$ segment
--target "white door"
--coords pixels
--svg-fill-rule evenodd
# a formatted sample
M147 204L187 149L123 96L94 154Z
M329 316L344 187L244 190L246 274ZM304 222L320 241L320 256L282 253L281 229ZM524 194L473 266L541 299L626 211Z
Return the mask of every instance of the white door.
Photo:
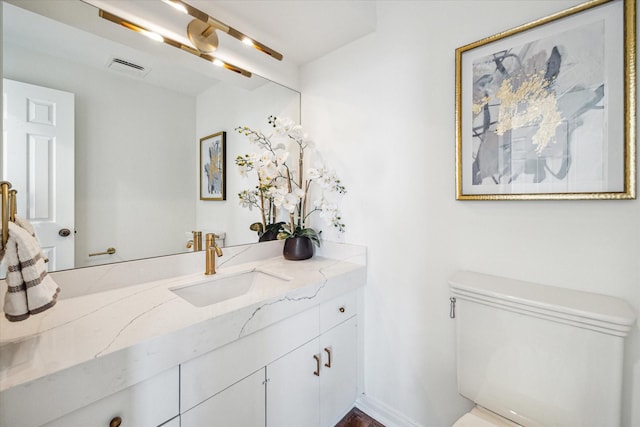
M74 94L10 80L3 78L3 122L2 179L12 183L12 188L17 190L17 213L32 223L44 252L49 259L48 270L59 270L73 268L74 264Z

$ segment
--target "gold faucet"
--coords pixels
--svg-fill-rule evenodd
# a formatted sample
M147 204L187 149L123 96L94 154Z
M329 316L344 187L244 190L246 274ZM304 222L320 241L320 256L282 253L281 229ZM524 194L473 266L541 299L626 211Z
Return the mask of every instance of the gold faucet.
M205 246L206 256L206 260L205 275L211 275L216 273L215 268L215 261L216 255L219 257L223 256L222 250L216 245L215 240L218 236L213 233L207 233L206 236Z
M202 232L200 231L192 231L193 235L193 239L188 241L186 247L188 248L192 248L193 246L193 252L197 252L202 250Z

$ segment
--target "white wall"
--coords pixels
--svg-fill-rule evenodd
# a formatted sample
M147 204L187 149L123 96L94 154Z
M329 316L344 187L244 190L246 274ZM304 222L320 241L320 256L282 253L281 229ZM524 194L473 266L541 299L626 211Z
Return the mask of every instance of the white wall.
M133 259L185 251L186 233L191 230L195 222L195 207L193 201L193 183L197 170L193 167L195 156L193 149L195 122L195 98L150 85L139 80L104 70L99 70L9 46L5 46L4 76L11 79L75 93L76 177L76 266L125 259ZM113 246L118 250L115 256L90 258L87 253L103 251Z
M248 138L235 131L237 126L248 126L255 130L262 130L265 134L269 131L267 118L271 115L291 118L299 123L300 117L300 93L274 83L265 81L265 84L252 90L226 85L215 85L197 97L197 108L196 133L199 138L222 131L226 131L226 176L227 184L225 201L199 201L199 193L195 191L196 207L197 229L212 232L226 232L225 245L229 246L257 241L258 235L249 229L249 225L260 220L259 211L239 207L238 192L247 189L254 189L258 183L255 173L251 173L248 178L241 177L235 164L236 156L259 151L256 145L250 144ZM196 148L199 157L199 143Z
M368 246L368 283L366 293L365 393L425 426L448 426L471 406L456 393L454 341L454 321L449 319L449 293L447 280L455 270L466 269L563 287L613 295L627 300L640 314L640 201L461 202L455 200L454 65L455 48L574 5L582 1L384 1L378 2L378 24L376 33L364 37L302 68L303 123L330 164L340 173L349 192L342 206L348 230L344 240ZM640 332L636 323L627 341L624 381L623 426L640 426Z

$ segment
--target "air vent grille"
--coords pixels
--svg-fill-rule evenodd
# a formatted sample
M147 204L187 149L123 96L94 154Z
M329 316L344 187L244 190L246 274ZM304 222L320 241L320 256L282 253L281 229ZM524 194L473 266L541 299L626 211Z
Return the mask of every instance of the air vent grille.
M110 59L106 68L140 78L143 78L152 70L149 68L124 59L114 57Z
M133 68L139 71L144 71L145 67L130 62L122 59L116 58L114 58L113 61L114 62L122 65L125 66Z

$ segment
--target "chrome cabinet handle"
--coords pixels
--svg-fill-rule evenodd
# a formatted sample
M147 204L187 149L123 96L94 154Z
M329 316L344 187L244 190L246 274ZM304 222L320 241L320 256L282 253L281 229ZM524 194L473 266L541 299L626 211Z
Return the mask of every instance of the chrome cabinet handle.
M339 310L340 313L344 313L345 311L345 307L340 307Z
M320 374L320 355L316 355L312 355L316 362L316 370L312 373L316 376L319 376Z
M328 359L327 363L324 364L325 367L330 368L331 368L331 360L332 356L331 352L331 348L329 348L325 347L324 350L327 354L328 355Z

